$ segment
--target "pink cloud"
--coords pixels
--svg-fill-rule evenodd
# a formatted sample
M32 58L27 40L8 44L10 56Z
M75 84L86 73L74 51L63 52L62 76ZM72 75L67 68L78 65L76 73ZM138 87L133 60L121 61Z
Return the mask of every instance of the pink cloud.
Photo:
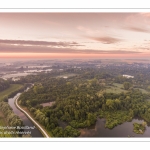
M149 33L150 31L150 30L144 28L136 27L125 27L122 29L124 29L136 32L140 32Z
M90 39L100 42L104 44L111 44L121 42L122 40L118 38L110 37L106 36L108 37L103 36L105 37L87 37Z

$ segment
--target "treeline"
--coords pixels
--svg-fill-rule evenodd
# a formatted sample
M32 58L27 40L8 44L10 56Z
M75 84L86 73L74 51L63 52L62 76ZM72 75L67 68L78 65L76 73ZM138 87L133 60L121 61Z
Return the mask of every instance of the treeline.
M26 77L20 77L22 78L18 81L11 81L9 82L18 84L27 83L33 83L47 78L54 77L68 73L77 74L77 78L82 79L91 79L95 78L100 79L111 79L109 80L117 83L130 82L136 86L136 87L140 88L148 89L148 87L150 84L150 67L146 68L142 67L144 66L139 66L138 68L134 65L122 64L119 66L112 64L112 65L101 67L100 69L95 67L96 68L85 67L81 69L81 70L77 68L73 68L65 69L62 71L57 70L53 70L49 73L38 73L38 75L29 75ZM124 78L121 76L124 74L134 75L134 79L130 79Z
M97 68L83 68L82 70L76 69L69 69L65 71L67 72L80 74L79 75L78 77L84 79L90 79L94 78L101 79L107 79L108 83L114 82L119 83L129 82L133 84L135 88L142 88L148 90L150 89L150 67L146 68L142 66L139 66L137 69L137 66L133 65L121 64L123 65L119 66L112 65L99 68L101 69ZM130 78L128 79L122 76L124 74L126 74L134 76L134 78L132 79Z
M18 116L14 114L12 109L7 102L0 101L0 109L3 114L4 114L7 124L12 127L23 126L23 122ZM21 135L13 134L11 135L16 137ZM19 131L19 129L16 129L16 131Z
M8 88L9 88L10 85L9 82L0 78L0 92Z

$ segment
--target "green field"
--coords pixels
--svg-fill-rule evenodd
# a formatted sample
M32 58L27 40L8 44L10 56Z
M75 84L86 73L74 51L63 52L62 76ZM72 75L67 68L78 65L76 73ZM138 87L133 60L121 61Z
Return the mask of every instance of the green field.
M144 89L140 88L136 88L134 89L138 89L143 93L145 94L150 93Z
M1 100L5 97L6 97L13 92L18 90L23 86L20 84L11 84L9 88L1 92L0 93L0 100Z
M108 93L116 93L127 92L127 90L124 90L123 84L116 83L112 83L114 84L110 86L106 86L106 90L104 90ZM146 89L138 88L133 88L135 89L139 89L142 93L146 94L149 92L145 90Z
M106 86L106 92L109 93L118 93L125 92L127 91L123 89L123 84L115 83L114 82L112 86Z

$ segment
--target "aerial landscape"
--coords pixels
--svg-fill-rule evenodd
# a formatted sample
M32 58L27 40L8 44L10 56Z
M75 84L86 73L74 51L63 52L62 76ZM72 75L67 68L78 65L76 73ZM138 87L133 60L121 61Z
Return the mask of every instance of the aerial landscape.
M86 138L97 137L101 138L106 137L123 137L127 138L142 137L150 137L150 42L150 13L145 12L139 13L97 13L46 13L0 13L1 20L0 29L0 125L0 138L20 138L59 137Z

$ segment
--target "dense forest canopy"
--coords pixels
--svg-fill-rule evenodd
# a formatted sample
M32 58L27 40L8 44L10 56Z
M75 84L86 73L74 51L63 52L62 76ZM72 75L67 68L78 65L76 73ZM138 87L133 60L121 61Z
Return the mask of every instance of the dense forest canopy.
M40 123L56 137L75 137L80 135L79 129L91 126L96 123L97 117L106 118L106 122L105 127L112 129L111 128L126 121L130 121L136 116L140 117L150 123L150 101L149 103L150 95L150 71L146 68L141 67L140 69L133 66L126 66L122 67L118 66L107 66L109 67L96 68L92 67L90 68L86 67L82 69L72 68L59 72L53 72L45 74L40 74L36 76L32 76L24 77L18 82L23 82L34 83L34 85L28 92L24 92L21 96L19 100L21 105L26 106L28 109ZM48 102L54 102L52 106L43 107L42 104ZM124 74L128 74L134 76L134 78L128 78L121 76ZM68 74L68 78L63 78L63 76L67 76ZM70 76L69 74L74 74Z

